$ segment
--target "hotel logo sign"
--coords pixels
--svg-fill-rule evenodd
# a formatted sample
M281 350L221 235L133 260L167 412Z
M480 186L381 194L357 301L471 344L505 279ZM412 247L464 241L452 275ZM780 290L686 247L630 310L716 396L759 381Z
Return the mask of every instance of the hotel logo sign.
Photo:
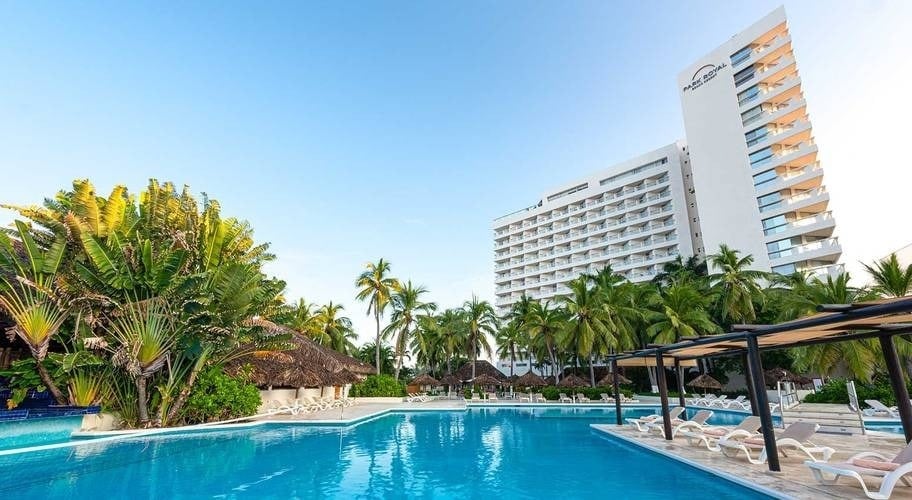
M708 64L698 69L695 73L690 84L686 85L682 90L682 93L691 90L695 90L711 80L717 75L719 71L728 66L725 62L718 65L712 64Z

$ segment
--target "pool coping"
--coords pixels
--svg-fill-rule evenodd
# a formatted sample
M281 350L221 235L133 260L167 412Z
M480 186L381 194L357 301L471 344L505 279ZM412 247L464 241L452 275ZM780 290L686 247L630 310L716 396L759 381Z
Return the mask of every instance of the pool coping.
M728 481L769 496L778 499L790 500L792 497L758 484L743 479L739 477L717 469L701 464L697 462L660 449L651 447L622 435L616 433L611 430L611 424L590 424L590 428L596 431L636 446L642 449L661 455L691 467L714 475Z

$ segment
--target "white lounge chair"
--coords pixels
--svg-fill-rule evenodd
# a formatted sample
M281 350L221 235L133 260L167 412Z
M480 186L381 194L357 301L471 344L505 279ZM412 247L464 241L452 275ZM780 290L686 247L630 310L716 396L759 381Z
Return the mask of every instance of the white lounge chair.
M581 393L576 393L576 398L577 402L584 403L588 403L592 400L585 395Z
M569 403L573 403L573 399L568 396L564 393L559 393L559 402L562 403L566 402Z
M821 454L824 462L828 460L836 450L825 446L818 446L808 441L819 428L819 424L806 422L795 422L775 437L777 448L781 455L788 456L785 451L800 451L814 461L819 461L814 454ZM767 452L762 434L756 434L750 437L736 436L726 439L720 439L718 443L723 453L729 457L735 457L742 452L747 456L748 461L754 464L761 464L767 461ZM756 459L751 454L751 450L760 452Z
M631 403L631 404L635 403L639 403L641 402L637 399L631 398L626 397L625 395L621 394L621 402L624 403Z
M863 410L863 413L868 416L887 416L893 418L898 418L899 414L896 407L888 407L878 400L865 400L865 403L871 408Z
M662 414L654 414L636 418L626 418L625 421L629 424L633 425L641 432L648 432L647 424L662 420ZM686 409L683 407L670 408L669 415L673 424L683 422L679 417Z
M710 410L700 410L691 419L684 421L672 422L671 436L672 440L682 430L701 428L714 413ZM646 428L649 430L660 433L664 433L664 423L662 419L658 419L653 422L646 424Z
M857 480L868 498L879 500L889 498L897 482L901 481L907 486L912 486L912 482L907 476L912 470L912 442L891 460L881 454L873 452L865 452L854 455L843 463L823 463L812 461L805 462L817 480L822 484L831 485L835 484L841 476L849 477ZM879 490L871 492L865 482L862 476L882 477ZM822 473L833 474L833 479L827 479Z
M537 393L533 394L533 402L538 403L546 403L547 399L544 397L542 393Z
M721 395L707 402L706 406L711 407L717 407L722 408L728 403L726 395Z
M615 399L607 394L605 393L601 393L600 396L602 402L610 403L614 403Z
M487 399L491 401L499 401L499 399L496 393L487 393Z
M747 396L743 395L739 395L736 399L723 401L720 405L727 409L735 408L740 409L744 409L745 403L749 408L749 401L746 402Z
M712 394L707 394L701 397L696 397L691 400L690 404L696 406L708 406L712 401L716 399L716 395Z
M287 400L275 400L271 401L268 407L269 413L273 414L282 413L288 413L294 415L299 414L302 410L302 406L297 399L289 399Z
M716 426L703 426L699 428L681 429L677 434L686 437L690 445L695 446L700 445L704 446L711 451L720 451L718 444L719 439L731 439L739 435L743 435L747 437L753 436L759 431L761 424L760 416L750 416L743 419L741 423L735 428L731 428Z

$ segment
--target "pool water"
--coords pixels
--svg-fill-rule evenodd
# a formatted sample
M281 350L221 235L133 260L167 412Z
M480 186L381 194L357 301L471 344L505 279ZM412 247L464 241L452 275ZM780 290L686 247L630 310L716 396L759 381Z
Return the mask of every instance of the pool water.
M22 420L0 422L0 451L18 448L66 442L70 440L70 434L79 429L84 418L80 416L70 416L34 418Z
M251 428L165 435L0 456L4 479L0 486L0 498L54 498L101 495L118 498L491 498L590 498L597 494L621 498L765 498L758 493L591 429L588 424L614 422L613 409L541 408L535 409L475 408L464 411L390 413L349 427L269 425ZM651 409L625 410L624 417L655 412Z

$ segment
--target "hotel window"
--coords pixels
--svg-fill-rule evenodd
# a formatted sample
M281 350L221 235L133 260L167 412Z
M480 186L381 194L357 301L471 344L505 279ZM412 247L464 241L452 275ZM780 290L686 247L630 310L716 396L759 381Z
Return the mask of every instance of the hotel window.
M773 153L772 148L769 146L750 154L749 158L752 168L755 168L769 163L772 161Z
M777 172L773 169L774 170L769 170L753 176L754 187L759 187L764 184L772 181L778 178Z
M783 231L788 228L788 221L785 215L779 215L774 217L762 220L762 224L764 229L764 234L767 235L775 234Z
M741 114L742 118L742 124L745 126L756 121L762 117L763 113L771 107L769 104L762 104L764 105L757 106L746 111Z
M767 243L768 256L772 259L778 258L790 255L794 252L794 248L802 244L800 237L795 237Z
M755 85L737 94L739 106L743 105L757 98L760 94L760 90L759 85Z
M772 272L779 274L786 275L796 273L797 269L794 263L788 264L780 266L776 266L772 268Z
M745 134L746 145L749 147L754 145L760 142L766 138L769 131L768 126L764 125L764 126L757 128L746 133Z
M747 59L751 54L753 49L750 45L741 49L735 53L731 55L731 62L732 66L735 66Z
M734 82L737 87L746 82L752 79L755 73L755 67L751 66L738 72L734 76Z
M761 212L772 210L777 208L781 206L782 196L779 192L775 192L758 198L758 206Z

